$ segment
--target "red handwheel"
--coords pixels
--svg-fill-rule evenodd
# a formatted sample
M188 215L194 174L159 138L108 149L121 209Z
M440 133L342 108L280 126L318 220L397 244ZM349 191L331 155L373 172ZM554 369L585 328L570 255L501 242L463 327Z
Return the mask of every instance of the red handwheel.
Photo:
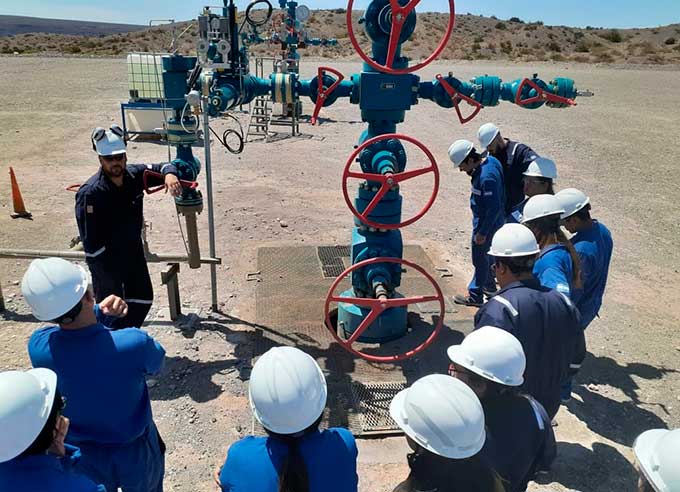
M365 260L351 266L335 279L329 290L325 303L324 311L326 326L339 344L345 349L351 353L373 362L394 362L406 359L422 351L431 345L443 327L445 311L444 295L436 282L421 266L403 259L386 257L381 257ZM415 303L432 302L437 301L441 310L438 321L433 331L424 342L406 352L388 356L379 356L363 353L352 346L357 340L386 309L407 306ZM341 297L334 294L337 287L344 278L356 270L377 263L393 263L407 266L417 271L425 277L433 287L436 295L419 296L381 300L372 298ZM370 312L357 328L348 340L343 340L338 334L332 323L330 312L330 306L333 302L350 304L370 308Z
M148 185L148 177L164 178L163 174L148 170L145 170L143 176L143 183L144 189L147 194L152 194L160 191L165 189L165 185L160 185L156 187L150 188ZM183 188L194 189L198 187L198 182L193 181L179 180L179 181Z
M398 229L409 225L420 219L432 206L438 193L439 185L439 173L436 161L432 153L420 142L414 138L400 134L384 134L366 141L354 151L347 161L342 178L343 193L346 203L353 214L366 225L377 229ZM430 162L428 167L398 173L376 174L350 171L351 167L358 155L366 148L371 145L386 139L395 139L408 141L421 149L426 155ZM370 215L385 195L396 185L427 173L434 173L434 188L426 204L420 212L409 219L397 224L382 224L369 219ZM362 179L374 182L378 182L382 185L362 214L357 210L350 197L348 187L348 178Z
M381 65L369 57L361 48L357 40L353 29L352 20L352 12L354 0L348 0L348 4L346 12L346 20L349 38L354 48L361 58L370 66L379 71L394 74L405 74L414 72L426 66L436 59L445 48L450 38L455 25L455 4L454 0L448 0L449 6L449 21L443 37L440 43L432 54L420 63L403 69L397 69L393 68L398 44L401 33L408 16L420 2L420 0L409 0L405 6L401 6L398 0L389 0L390 5L392 12L392 22L385 65Z
M81 187L83 185L79 184L72 184L65 188L66 191L75 192L77 193Z
M320 67L318 69L318 89L316 99L314 112L310 121L312 125L315 125L321 109L329 96L340 84L344 79L344 75L337 70L330 67ZM329 87L324 87L323 83L323 79L326 72L330 72L339 78Z
M484 106L477 101L459 92L448 83L441 74L437 74L436 78L440 83L452 100L453 105L455 109L461 124L465 124L467 123L476 117ZM460 103L464 101L474 108L473 112L467 117L463 117L460 107Z
M532 80L528 78L523 79L518 88L516 96L515 103L520 106L524 106L539 102L548 102L562 104L570 106L575 106L578 104L572 99L571 99L556 95L546 91L539 86ZM534 89L538 95L522 99L522 92L527 85Z

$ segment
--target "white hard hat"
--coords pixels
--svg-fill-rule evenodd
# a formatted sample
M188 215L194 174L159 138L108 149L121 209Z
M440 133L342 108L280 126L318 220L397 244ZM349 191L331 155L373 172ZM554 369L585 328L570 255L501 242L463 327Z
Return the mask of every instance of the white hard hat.
M555 196L565 211L561 216L562 220L578 212L591 202L590 201L589 197L579 190L574 188L570 188L559 191Z
M484 414L480 401L473 391L463 382L447 375L433 374L419 379L410 387L398 393L390 403L390 415L400 428L419 445L431 452L447 458L462 459L476 455L482 448L486 439Z
M557 168L555 162L550 159L542 157L538 157L530 163L527 169L523 174L527 176L537 177L549 179L553 181L557 181Z
M450 146L448 151L449 157L453 164L455 168L458 168L468 156L474 147L473 143L467 140L457 140Z
M485 326L472 332L463 340L462 344L449 347L447 353L452 362L484 378L506 386L521 386L524 381L523 375L526 368L526 358L521 344L517 338L507 331L495 327Z
M2 431L2 437L0 441L0 463L12 460L29 448L42 431L51 413L55 397L57 382L57 375L49 369L40 368L30 370L26 372L12 371L0 373L0 427Z
M319 418L324 410L327 398L327 388L324 376L316 361L310 356L297 348L284 346L272 348L260 357L254 366L250 377L249 392L251 408L258 421L267 429L278 434L292 434L305 430Z
M678 466L678 456L680 456L680 429L671 430L661 429L653 429L642 433L635 441L633 449L643 474L656 492L676 492L680 490L680 466Z
M60 258L45 258L32 261L22 280L21 288L24 298L32 310L34 316L41 321L48 321L53 320L67 313L76 306L86 293L89 282L89 276L82 267Z
M535 236L529 228L521 224L509 223L501 227L493 236L491 247L487 254L496 257L517 257L537 255L540 251Z
M119 126L114 124L107 131L100 127L99 127L94 130L91 137L93 145L99 156L112 156L126 153L126 143L124 139L124 132Z
M478 133L478 138L481 148L486 149L496 137L500 131L496 125L492 123L486 123L479 128Z
M564 211L558 199L553 195L544 194L540 195L536 195L530 198L525 205L521 222L524 224L528 222L536 219L553 215L560 215L564 213Z

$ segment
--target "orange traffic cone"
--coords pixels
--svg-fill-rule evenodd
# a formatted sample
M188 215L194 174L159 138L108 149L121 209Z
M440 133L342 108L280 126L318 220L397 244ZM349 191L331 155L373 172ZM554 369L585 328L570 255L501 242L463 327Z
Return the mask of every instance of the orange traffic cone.
M17 180L14 172L12 167L10 167L9 171L11 183L11 187L13 207L14 212L11 215L12 218L32 218L32 214L26 210L25 206Z

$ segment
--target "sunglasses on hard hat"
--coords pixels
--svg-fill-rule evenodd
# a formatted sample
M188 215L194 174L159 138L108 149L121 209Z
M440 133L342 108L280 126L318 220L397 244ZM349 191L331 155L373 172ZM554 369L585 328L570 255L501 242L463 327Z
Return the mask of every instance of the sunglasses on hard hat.
M101 127L97 127L92 133L91 138L93 149L96 150L96 142L98 142L104 138L106 134L106 130ZM110 125L110 131L115 135L121 138L125 137L124 136L124 132L122 128L116 124Z

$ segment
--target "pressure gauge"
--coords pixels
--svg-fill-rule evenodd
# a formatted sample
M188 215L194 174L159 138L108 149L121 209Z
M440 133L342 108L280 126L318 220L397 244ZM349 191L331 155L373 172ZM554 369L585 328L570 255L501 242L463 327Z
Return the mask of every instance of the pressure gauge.
M301 22L305 22L310 16L310 10L307 6L303 5L299 5L296 9L296 18Z
M212 31L217 32L219 32L220 28L220 20L218 17L214 17L211 21L211 25Z

